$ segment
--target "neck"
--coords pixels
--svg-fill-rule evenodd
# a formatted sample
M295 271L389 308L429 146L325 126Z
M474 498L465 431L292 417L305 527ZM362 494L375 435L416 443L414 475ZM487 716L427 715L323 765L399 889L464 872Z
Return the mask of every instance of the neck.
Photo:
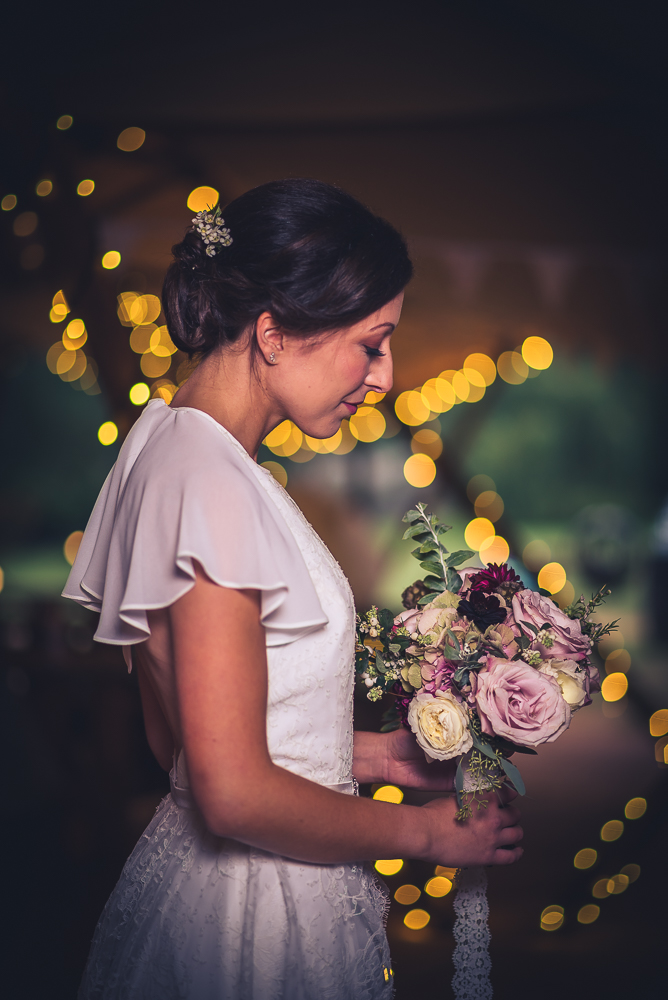
M184 385L177 391L170 405L176 407L192 407L207 413L223 426L239 441L252 457L256 458L260 444L270 431L284 419L270 399L259 373L253 370L250 363L250 351L229 349L215 352L203 359ZM262 359L258 359L257 368L261 369Z

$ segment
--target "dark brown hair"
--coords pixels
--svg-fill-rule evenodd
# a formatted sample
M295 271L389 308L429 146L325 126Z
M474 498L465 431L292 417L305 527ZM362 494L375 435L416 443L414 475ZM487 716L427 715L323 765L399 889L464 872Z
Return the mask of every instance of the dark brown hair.
M202 239L196 231L189 230L182 241L173 247L174 260L166 273L163 290L163 305L170 335L178 348L189 353L205 354L221 345L232 343L267 310L285 332L300 334L319 333L355 324L400 294L412 276L412 266L404 239L388 222L378 217L351 196L330 184L308 179L289 179L258 186L228 204L222 213L233 240L229 247L218 247L215 256L207 257Z

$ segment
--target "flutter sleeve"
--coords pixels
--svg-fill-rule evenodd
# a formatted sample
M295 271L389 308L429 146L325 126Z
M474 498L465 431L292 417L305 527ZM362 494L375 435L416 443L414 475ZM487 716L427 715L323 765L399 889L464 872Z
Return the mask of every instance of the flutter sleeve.
M328 623L295 538L259 480L251 459L217 427L211 427L203 416L184 410L171 410L158 400L147 409L129 435L96 503L63 595L101 614L95 637L100 642L125 645L144 641L150 634L146 611L170 606L194 585L196 562L213 582L224 587L261 591L261 618L269 647L288 643Z

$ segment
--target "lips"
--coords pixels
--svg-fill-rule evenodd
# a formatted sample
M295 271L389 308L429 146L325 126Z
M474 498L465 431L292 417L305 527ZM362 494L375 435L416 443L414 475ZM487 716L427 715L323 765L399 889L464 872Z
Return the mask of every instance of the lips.
M343 405L348 409L351 414L354 414L363 401L356 403L350 403L343 400Z

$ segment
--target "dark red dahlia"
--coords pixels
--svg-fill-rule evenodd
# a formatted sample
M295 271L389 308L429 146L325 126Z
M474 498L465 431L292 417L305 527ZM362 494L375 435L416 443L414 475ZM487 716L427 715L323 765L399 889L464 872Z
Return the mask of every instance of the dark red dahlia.
M490 625L498 624L504 621L507 615L507 609L502 607L498 597L484 594L481 590L469 592L468 598L461 601L457 608L458 614L471 620L481 631L485 631Z
M493 563L469 578L471 591L480 591L488 593L497 592L506 598L526 588L518 575L505 563L499 565Z

